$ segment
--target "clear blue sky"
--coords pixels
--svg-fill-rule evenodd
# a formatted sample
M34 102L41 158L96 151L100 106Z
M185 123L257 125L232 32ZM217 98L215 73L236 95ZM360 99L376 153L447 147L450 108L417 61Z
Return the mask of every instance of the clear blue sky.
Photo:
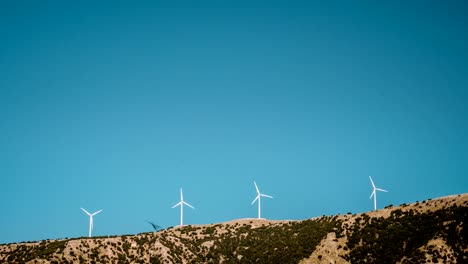
M132 234L151 230L145 219L166 227L179 224L179 210L170 207L179 201L179 188L183 187L186 200L197 210L186 209L185 223L204 224L256 216L254 179L263 192L275 198L262 201L262 215L269 219L303 219L323 215L372 210L371 187L368 176L372 175L377 185L391 192L378 194L378 207L467 192L468 188L468 7L465 1L324 1L309 1L147 1L1 1L0 8L0 243L55 238L87 236L89 219L79 208L104 211L95 217L94 235Z

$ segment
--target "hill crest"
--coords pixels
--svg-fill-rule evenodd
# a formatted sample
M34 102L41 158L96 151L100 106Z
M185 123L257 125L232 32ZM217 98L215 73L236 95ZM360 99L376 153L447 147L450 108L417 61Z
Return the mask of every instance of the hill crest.
M0 245L0 262L5 263L233 263L265 262L270 263L383 263L407 263L431 261L436 263L453 262L466 262L468 254L467 240L468 232L463 221L468 218L468 193L437 198L400 206L389 206L383 209L366 213L325 216L304 220L237 219L222 223L173 227L155 232L121 236L50 240Z

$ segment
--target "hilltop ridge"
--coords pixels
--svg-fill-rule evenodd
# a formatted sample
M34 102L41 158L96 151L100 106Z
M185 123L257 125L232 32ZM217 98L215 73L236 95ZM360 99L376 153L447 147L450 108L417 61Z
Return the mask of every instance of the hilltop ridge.
M404 204L366 213L325 216L304 220L237 219L222 223L173 227L155 232L124 236L66 239L0 245L0 262L5 263L251 263L255 262L274 263L408 263L422 262L443 263L464 263L468 261L467 231L464 220L468 218L468 194L453 195L409 204Z

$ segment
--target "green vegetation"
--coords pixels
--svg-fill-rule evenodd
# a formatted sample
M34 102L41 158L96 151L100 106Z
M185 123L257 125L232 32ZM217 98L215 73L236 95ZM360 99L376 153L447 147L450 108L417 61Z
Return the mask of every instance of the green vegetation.
M68 240L58 240L51 242L47 241L43 241L37 245L30 247L23 245L18 246L17 248L10 253L6 260L9 262L14 262L20 260L23 262L25 262L36 259L49 259L54 254L61 254L65 248Z
M429 240L438 237L443 238L454 251L455 257L451 262L465 263L467 260L464 251L466 248L466 238L468 238L468 232L462 219L468 219L468 209L465 207L454 206L445 210L441 210L434 212L421 214L411 210L404 212L400 209L394 210L388 218L372 218L368 217L358 218L353 227L348 230L348 240L347 245L351 252L345 258L352 263L395 263L404 258L408 260L408 263L420 263L425 261L425 254L419 248L427 244Z
M235 230L220 235L218 239L214 240L214 246L205 254L199 254L193 259L192 263L218 263L222 258L227 263L238 263L239 261L243 263L257 262L276 263L296 263L300 260L309 256L327 233L332 231L335 224L325 219L319 220L309 220L279 225L265 226L253 228L249 225L243 226Z

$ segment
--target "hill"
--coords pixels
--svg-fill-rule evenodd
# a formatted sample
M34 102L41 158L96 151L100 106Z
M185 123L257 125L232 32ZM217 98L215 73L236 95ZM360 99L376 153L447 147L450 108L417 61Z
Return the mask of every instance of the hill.
M0 246L0 263L260 263L422 263L468 263L468 232L465 228L468 211L468 194L462 194L397 206L389 206L384 209L368 213L326 216L300 221L274 221L259 219L243 219L217 224L176 227L156 232L125 236L84 238L5 244Z

